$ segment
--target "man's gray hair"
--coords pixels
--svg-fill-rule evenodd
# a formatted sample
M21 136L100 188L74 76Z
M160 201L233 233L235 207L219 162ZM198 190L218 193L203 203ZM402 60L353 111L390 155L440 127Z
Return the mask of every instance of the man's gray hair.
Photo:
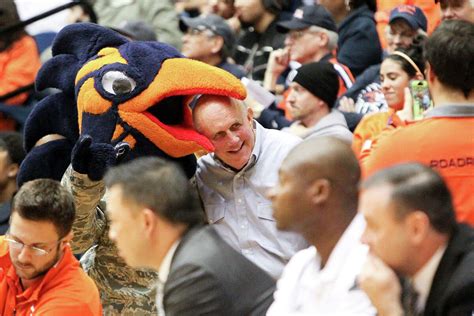
M333 50L337 48L338 36L338 35L336 32L317 26L312 25L309 29L309 31L314 32L318 32L325 33L328 37L328 49L332 51Z

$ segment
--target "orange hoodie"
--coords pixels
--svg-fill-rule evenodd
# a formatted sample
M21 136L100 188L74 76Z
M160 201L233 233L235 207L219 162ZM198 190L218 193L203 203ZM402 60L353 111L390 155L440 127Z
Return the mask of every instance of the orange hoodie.
M39 280L23 292L20 281L10 260L10 256L8 250L8 244L1 235L0 240L0 315L5 316L28 316L33 315L37 316L41 315L56 316L65 315L72 316L76 315L87 316L97 316L102 315L102 308L97 287L81 268L78 261L73 255L71 249L67 247L63 256L58 263L54 266Z

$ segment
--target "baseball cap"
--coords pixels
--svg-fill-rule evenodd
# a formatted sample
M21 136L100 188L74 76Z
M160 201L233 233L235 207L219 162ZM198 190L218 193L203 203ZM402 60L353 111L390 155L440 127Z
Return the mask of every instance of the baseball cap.
M279 22L277 25L277 31L281 33L286 33L292 30L299 30L307 28L311 26L318 26L331 31L337 32L337 27L335 22L330 13L321 5L316 4L312 6L303 6L296 9L291 19L287 21Z
M427 30L427 19L425 15L422 10L418 7L413 5L400 5L392 10L390 13L389 24L393 22L396 19L402 19L410 25L412 29L417 30L420 28L426 32Z
M213 14L208 14L206 15L200 16L192 18L184 16L180 18L179 27L182 32L186 32L190 28L201 30L208 29L213 33L220 36L224 39L224 44L230 51L234 45L235 41L235 37L234 33L228 23L221 17L217 15Z

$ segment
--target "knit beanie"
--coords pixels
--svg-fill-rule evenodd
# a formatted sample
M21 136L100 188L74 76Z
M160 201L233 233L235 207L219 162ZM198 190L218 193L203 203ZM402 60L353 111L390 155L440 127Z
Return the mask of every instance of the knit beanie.
M293 80L302 86L314 95L322 100L331 108L332 108L337 98L339 87L339 82L338 75L332 64L327 62L316 62L312 63L306 64L297 69L297 73Z

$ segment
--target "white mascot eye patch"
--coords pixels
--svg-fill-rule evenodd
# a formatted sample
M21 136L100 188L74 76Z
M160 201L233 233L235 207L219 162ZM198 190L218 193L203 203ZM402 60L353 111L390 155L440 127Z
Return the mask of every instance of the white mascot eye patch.
M103 75L102 80L102 85L105 91L114 95L122 95L127 94L133 91L136 86L136 82L122 72L118 71L109 71Z

